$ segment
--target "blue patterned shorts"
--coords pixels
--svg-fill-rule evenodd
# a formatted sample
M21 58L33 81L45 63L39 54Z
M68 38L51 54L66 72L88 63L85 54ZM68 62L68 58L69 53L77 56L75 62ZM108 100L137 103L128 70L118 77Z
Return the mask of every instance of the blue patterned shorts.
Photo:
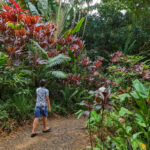
M36 106L35 108L34 117L36 118L40 118L41 116L48 117L48 107L47 106L39 107Z

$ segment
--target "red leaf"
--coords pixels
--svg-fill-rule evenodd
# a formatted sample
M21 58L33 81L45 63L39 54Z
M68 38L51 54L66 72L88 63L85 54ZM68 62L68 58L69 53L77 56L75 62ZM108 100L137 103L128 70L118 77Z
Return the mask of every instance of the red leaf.
M9 0L15 7L15 8L21 12L25 11L26 10L22 9L23 5L22 7L18 4L17 4L15 0Z
M146 70L142 72L142 75L143 79L150 79L150 71L148 70Z
M111 59L111 62L115 63L116 62L120 62L120 57L116 56L115 56Z
M82 65L85 67L91 64L91 62L88 57L85 57L82 61Z
M120 62L120 58L124 56L125 55L121 52L118 51L112 54L111 55L112 59L110 61L114 63L116 62Z

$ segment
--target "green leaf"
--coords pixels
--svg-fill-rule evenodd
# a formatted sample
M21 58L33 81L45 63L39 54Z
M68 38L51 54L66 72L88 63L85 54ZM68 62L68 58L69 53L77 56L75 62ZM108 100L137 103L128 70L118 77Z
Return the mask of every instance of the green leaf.
M126 131L123 126L122 123L121 124L118 120L114 119L112 120L118 124L118 125L122 130L125 135L126 135Z
M79 118L84 114L84 110L79 110L79 111L74 114L79 116L77 118L77 119L81 119Z
M9 26L11 26L12 29L22 29L20 28L24 25L22 23L16 24L16 25L10 22L5 23Z
M85 49L84 47L83 47L80 52L78 56L77 55L77 60L79 60Z
M125 138L119 137L113 137L112 140L113 141L117 144L122 145L126 144L125 140L123 139Z
M71 95L69 98L70 99L75 96L78 92L80 90L76 89Z
M36 7L30 2L28 2L28 5L30 10L33 16L34 15L39 15L39 13Z
M37 6L40 13L48 20L50 19L49 14L50 16L51 12L49 5L48 0L38 0Z
M73 34L77 33L80 29L85 19L85 17L82 17L81 19L73 30L72 33Z
M122 102L126 100L126 99L130 97L129 94L125 94L127 93L123 94L122 94L118 96L120 100L120 102Z
M93 150L102 150L99 148L93 148Z
M132 131L132 127L131 126L127 126L126 129L127 134L128 134Z
M119 110L119 115L122 117L127 114L130 115L134 114L127 109L123 107L122 106L120 112Z
M150 124L150 107L148 110L148 114L146 119L149 124Z
M32 75L34 73L30 70L23 70L25 69L19 71L22 73L28 75Z
M17 28L21 29L22 26L23 28L23 24L21 23L20 22L17 26Z
M5 53L1 52L0 53L0 66L5 65L6 61L7 63L8 57Z
M59 44L57 44L57 50L60 51L61 49L61 45Z
M9 27L10 25L12 29L17 29L16 25L12 23L8 22L6 23Z
M49 74L50 74L54 76L55 77L61 79L59 78L63 79L67 78L67 74L63 73L65 72L59 71L50 71L46 73Z
M128 48L127 52L129 53L133 48L136 42L136 40L134 40Z
M134 134L133 135L133 139L136 139L141 133L142 135L142 132L138 132Z
M70 35L72 30L70 29L66 31L62 37L64 38L65 37L68 35Z
M144 114L141 112L140 111L140 110L135 107L134 108L134 109L136 112L135 116L136 114L136 121L138 125L139 123L142 127L146 127L147 121Z
M46 51L42 48L41 47L37 42L31 39L30 40L37 49L36 50L36 51L39 50L42 56L42 58L48 59L48 55Z
M134 99L139 99L139 96L138 96L136 91L131 91L133 92L129 93L130 96L136 98Z
M130 96L134 99L136 103L145 114L149 111L148 110L146 103L144 98L143 100L143 96L142 98L141 95L136 91L135 91L138 97L139 98L135 98L132 93L131 95L130 93Z
M66 61L70 61L70 57L66 56L62 54L61 54L57 55L57 56L53 58L49 58L47 63L46 68L48 68L55 67L53 66L59 65L65 62Z
M134 139L136 140L132 141L131 145L132 145L133 150L137 150L139 147L139 143L140 143L138 139Z
M136 90L141 94L145 96L148 96L148 87L143 84L138 80L137 79L133 81L133 85Z
M72 62L75 62L75 58L72 51L70 50L68 50L69 56L70 57Z

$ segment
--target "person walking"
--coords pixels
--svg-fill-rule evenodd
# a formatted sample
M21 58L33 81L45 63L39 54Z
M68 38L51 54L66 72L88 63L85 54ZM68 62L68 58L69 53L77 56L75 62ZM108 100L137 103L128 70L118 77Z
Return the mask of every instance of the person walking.
M39 123L40 116L41 118L43 115L43 133L46 133L51 131L51 129L49 128L47 128L47 123L48 111L51 112L51 108L49 96L49 91L46 87L46 82L44 79L40 81L40 87L36 89L36 105L35 107L34 118L32 132L31 137L33 137L37 136L36 129Z

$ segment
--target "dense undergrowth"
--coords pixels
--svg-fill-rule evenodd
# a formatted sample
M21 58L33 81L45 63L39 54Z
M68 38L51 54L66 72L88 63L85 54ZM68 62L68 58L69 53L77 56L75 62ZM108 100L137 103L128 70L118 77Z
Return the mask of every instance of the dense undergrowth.
M143 55L130 55L117 51L105 57L99 56L96 51L91 53L86 51L86 43L76 35L79 31L85 19L83 16L74 28L66 31L61 37L56 38L55 33L57 29L55 25L45 21L41 16L32 15L13 0L10 0L11 5L4 5L0 13L0 99L0 132L6 131L11 132L16 126L24 124L24 122L33 118L34 107L35 103L35 90L39 85L39 81L43 78L47 80L47 87L50 92L50 97L52 108L52 112L64 115L77 112L79 116L84 115L88 116L87 126L91 144L88 148L98 150L104 149L125 150L129 150L150 149L150 87L150 69L149 60Z

